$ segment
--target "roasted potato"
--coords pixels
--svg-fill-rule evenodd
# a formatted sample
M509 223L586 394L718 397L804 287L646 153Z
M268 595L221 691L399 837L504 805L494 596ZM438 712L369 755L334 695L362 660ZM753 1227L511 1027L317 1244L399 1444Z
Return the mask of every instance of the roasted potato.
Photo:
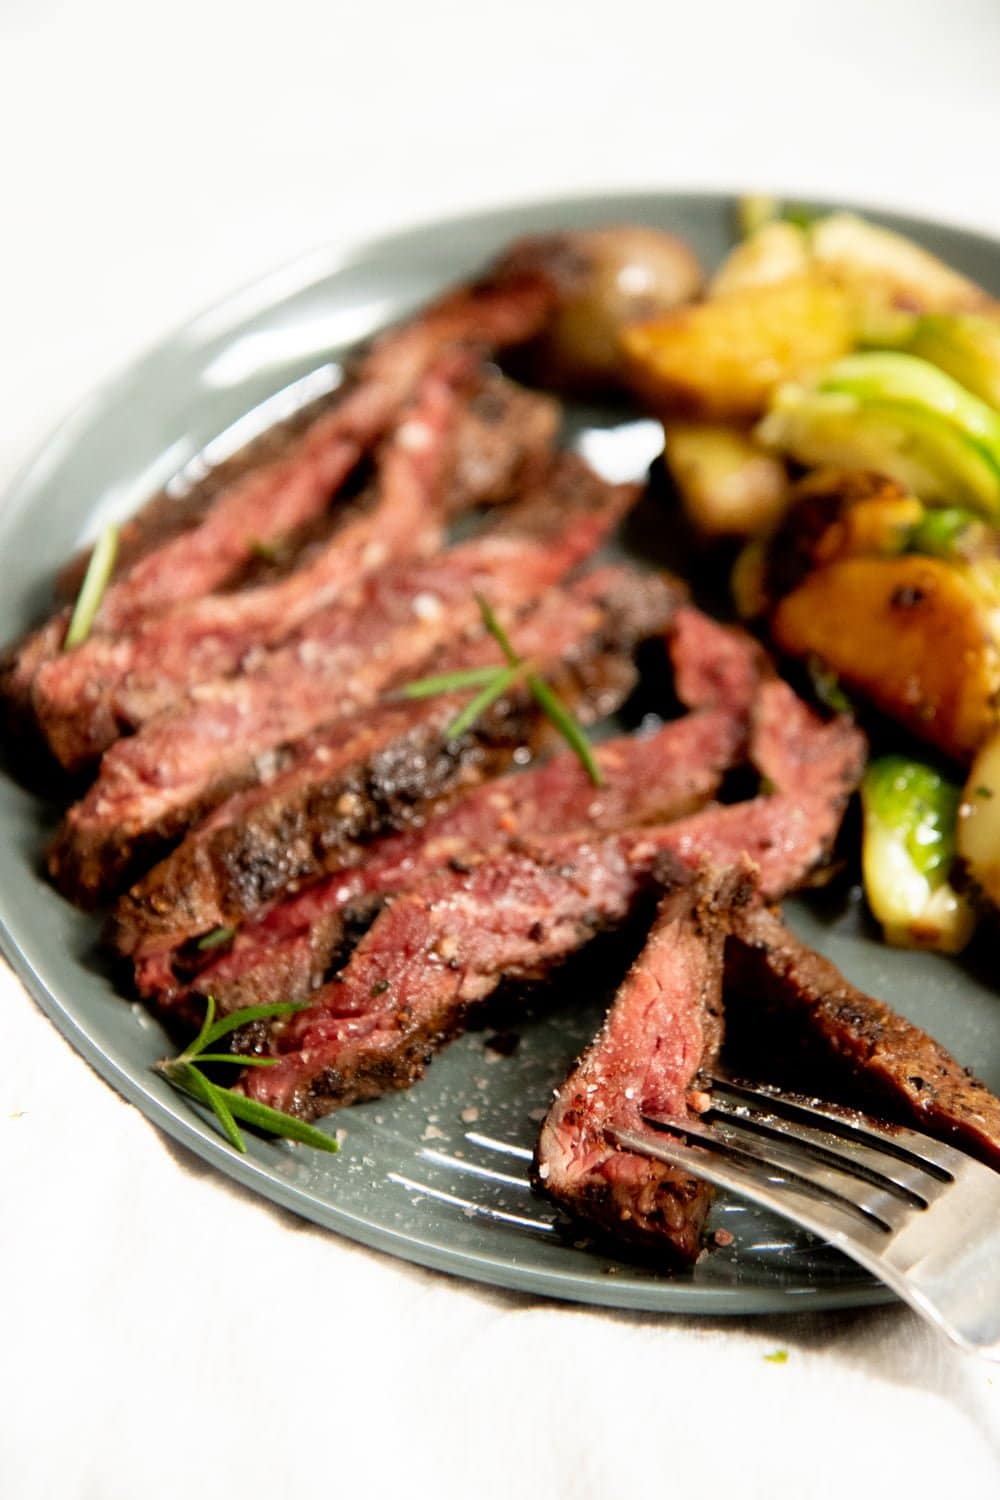
M703 287L704 273L692 249L680 238L649 226L616 226L575 234L572 239L584 267L577 289L563 301L543 339L531 351L535 375L543 384L577 392L602 391L621 386L623 365L620 339L623 328L634 322L652 318L692 300Z
M804 278L770 285L747 287L724 297L703 302L626 329L622 336L628 378L638 393L659 415L689 415L708 419L751 418L760 413L779 384L817 370L847 352L853 344L853 325L848 301L839 290L814 279Z
M973 570L932 558L913 555L894 558L851 557L815 570L778 603L771 618L771 633L778 648L802 659L814 658L892 717L950 756L967 763L997 722L996 696L1000 685L1000 657L992 630L993 605L981 588Z
M665 457L687 517L694 529L704 538L761 536L770 533L784 512L790 484L784 463L760 449L743 429L716 424L673 421L665 424Z
M710 282L709 292L712 297L727 295L748 287L775 283L810 275L811 263L807 237L802 230L786 221L776 220L765 224L732 250Z
M820 217L808 232L813 263L834 280L870 302L917 311L936 312L976 311L990 305L992 300L983 289L904 236L845 212Z

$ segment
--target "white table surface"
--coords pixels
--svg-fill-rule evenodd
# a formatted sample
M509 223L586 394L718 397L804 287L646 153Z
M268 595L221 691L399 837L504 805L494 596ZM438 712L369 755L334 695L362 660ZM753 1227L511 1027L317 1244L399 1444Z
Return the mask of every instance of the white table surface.
M426 1273L339 1240L254 1200L165 1139L72 1053L7 971L0 971L0 1269L0 1493L8 1500L159 1500L184 1495L674 1496L722 1486L759 1498L891 1495L910 1485L996 1493L1000 1439L1000 1373L953 1353L902 1309L741 1322L683 1321L547 1304ZM885 203L1000 231L995 149L1000 136L1000 10L993 0L903 0L736 4L507 0L507 4L187 0L152 7L120 0L6 0L0 11L0 126L3 148L0 260L0 482L8 478L64 410L141 347L221 294L305 249L469 207L600 187L755 185Z

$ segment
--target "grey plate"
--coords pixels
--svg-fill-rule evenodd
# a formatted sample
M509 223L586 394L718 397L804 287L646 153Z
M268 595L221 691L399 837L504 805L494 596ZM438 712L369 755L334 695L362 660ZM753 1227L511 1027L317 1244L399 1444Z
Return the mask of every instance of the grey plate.
M600 1018L602 998L579 969L568 994L518 1021L522 1043L515 1057L498 1060L475 1032L452 1045L413 1091L345 1112L333 1122L347 1134L337 1158L252 1138L245 1159L231 1152L208 1124L148 1071L167 1046L159 1028L117 992L96 948L96 925L61 901L41 876L40 853L51 825L50 812L8 779L0 779L0 912L4 950L47 1014L100 1073L170 1135L263 1196L343 1234L410 1260L490 1283L579 1301L654 1310L726 1314L878 1303L889 1295L849 1262L769 1216L721 1198L714 1213L736 1240L683 1275L603 1254L528 1190L525 1171L540 1108ZM646 194L543 203L423 227L365 246L348 257L321 252L276 273L200 316L101 389L56 432L9 492L0 519L0 554L7 564L0 613L0 641L14 636L46 603L51 574L76 546L170 479L235 446L246 425L213 444L238 419L281 391L264 415L277 418L303 394L328 386L343 349L483 261L512 236L530 230L628 220L664 225L690 238L709 265L719 260L729 242L733 200L717 195ZM1000 1044L994 992L953 961L887 950L870 936L854 903L835 910L796 904L792 920L855 980L927 1026L995 1088L1000 1086ZM998 292L997 245L986 238L921 222L885 218ZM581 423L608 424L590 414Z

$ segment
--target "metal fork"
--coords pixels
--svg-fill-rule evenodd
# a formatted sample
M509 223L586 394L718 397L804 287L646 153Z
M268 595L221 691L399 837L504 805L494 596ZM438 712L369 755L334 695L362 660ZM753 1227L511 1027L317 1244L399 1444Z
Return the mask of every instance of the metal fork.
M911 1129L894 1127L812 1100L719 1077L713 1080L712 1104L700 1119L680 1121L644 1115L649 1133L609 1130L608 1139L620 1147L683 1169L756 1202L827 1240L870 1271L959 1346L1000 1362L1000 1175L960 1150Z

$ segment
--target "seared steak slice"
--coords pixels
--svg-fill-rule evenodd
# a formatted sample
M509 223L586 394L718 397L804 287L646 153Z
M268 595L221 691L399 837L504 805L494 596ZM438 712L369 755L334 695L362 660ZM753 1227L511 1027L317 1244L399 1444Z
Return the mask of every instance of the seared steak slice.
M466 734L450 740L446 731L468 696L451 694L420 701L388 703L333 727L302 745L287 768L269 782L228 799L118 904L112 925L114 944L136 959L166 950L219 925L231 925L256 914L291 882L313 877L361 856L357 842L422 818L433 801L509 764L515 753L548 737L550 726L539 715L532 696L523 686L516 689ZM599 718L619 703L636 680L630 654L639 639L661 630L675 599L672 589L658 578L610 567L564 591L553 590L511 627L514 641L522 654L535 660L585 719ZM430 665L448 671L497 662L501 657L493 639L481 633Z
M740 1067L800 1092L814 1090L824 1097L836 1097L950 1142L1000 1170L1000 1100L932 1038L880 1001L852 986L831 962L808 948L790 932L775 912L757 906L742 913L727 948L727 981L734 1056Z
M370 705L394 678L415 673L434 649L478 625L477 591L486 595L509 622L516 610L545 591L593 552L635 497L635 486L605 486L579 461L567 456L542 495L514 506L492 530L431 560L398 565L372 576L361 585L361 600L353 610L344 601L318 613L286 645L265 654L240 676L197 685L180 705L150 721L135 735L117 742L105 753L97 779L85 798L70 809L49 858L50 873L63 892L87 905L111 891L138 861L161 849L233 790L268 779L281 764L279 752L320 728Z
M406 325L383 334L357 362L339 400L315 419L291 450L273 462L247 472L219 494L193 525L148 550L137 547L103 595L93 630L115 633L133 628L142 619L185 600L200 598L215 590L251 562L259 545L277 543L320 513L366 453L388 428L430 364L446 349L467 345L486 353L526 341L539 332L580 269L563 241L555 239L517 245L477 282L449 293ZM33 677L43 662L60 651L70 616L67 607L11 649L0 667L0 699L15 724L25 719Z
M219 1013L280 996L297 1000L318 986L335 961L344 937L345 913L392 893L409 889L440 868L473 862L484 853L522 841L579 830L601 833L667 820L706 802L742 747L743 726L726 713L710 710L677 720L650 734L611 740L594 749L605 783L596 790L575 754L566 752L545 763L472 788L421 825L370 843L347 845L336 873L280 902L263 917L244 926L226 952L216 954L188 987L174 975L170 952L156 952L151 944L135 967L139 991L163 1008L188 1000L191 994L214 996Z
M748 714L761 680L774 674L760 645L744 630L722 625L689 603L676 611L670 626L670 652L675 674L675 691L681 702L689 708L723 707L740 716Z
M145 620L130 634L93 636L76 650L42 664L35 676L32 697L37 720L53 754L64 767L76 770L95 758L113 741L179 701L195 684L235 673L251 651L270 649L294 633L310 616L355 590L367 576L395 560L436 550L443 538L442 472L470 367L464 358L452 356L446 365L439 361L424 378L416 401L387 443L378 471L375 501L346 514L342 525L306 564L274 582L193 601Z
M483 370L472 397L462 411L454 431L449 477L444 500L449 514L458 514L474 506L504 504L540 483L549 465L562 414L558 401L545 394L523 388L496 371Z
M617 993L602 1028L558 1092L540 1133L534 1164L534 1182L563 1208L620 1238L691 1261L697 1257L711 1193L708 1185L687 1173L614 1146L606 1136L613 1129L648 1132L644 1114L682 1120L696 1114L699 1092L721 1046L723 952L734 911L752 897L755 882L746 865L738 869L692 875L683 870L673 871L647 941Z
M551 853L510 852L486 859L470 871L440 871L415 890L394 898L362 939L345 968L314 997L313 1004L270 1034L268 1052L281 1060L274 1067L248 1070L238 1085L247 1095L310 1120L342 1105L408 1086L422 1074L433 1053L460 1029L470 1008L487 997L504 978L539 980L609 924L623 920L645 882L625 858L618 839L577 842Z

